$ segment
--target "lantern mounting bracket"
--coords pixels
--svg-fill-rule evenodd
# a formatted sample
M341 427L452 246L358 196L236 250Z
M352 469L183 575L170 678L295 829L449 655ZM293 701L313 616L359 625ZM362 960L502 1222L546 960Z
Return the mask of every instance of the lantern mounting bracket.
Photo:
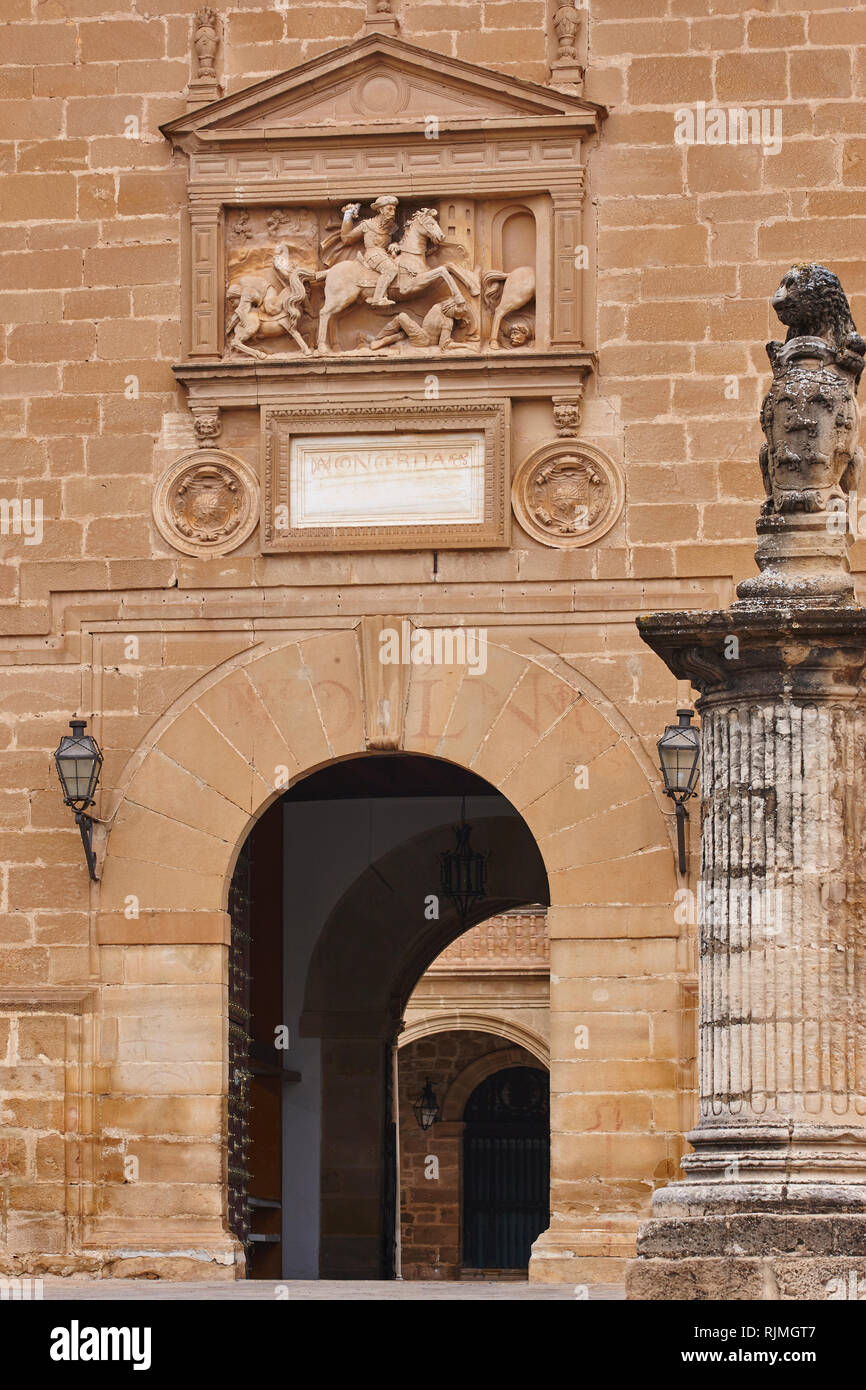
M92 841L94 820L82 811L75 811L75 821L79 828L90 878L94 882L98 881L96 871L96 856L92 848Z

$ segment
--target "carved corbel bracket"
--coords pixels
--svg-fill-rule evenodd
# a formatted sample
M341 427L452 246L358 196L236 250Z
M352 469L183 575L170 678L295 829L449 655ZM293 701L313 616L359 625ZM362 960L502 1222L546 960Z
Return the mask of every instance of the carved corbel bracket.
M553 417L557 435L561 437L572 437L576 436L582 421L582 409L583 383L568 395L558 395L552 397Z
M194 418L194 428L198 447L203 448L211 446L220 435L222 430L221 408L217 405L208 405L196 403L191 403L190 408Z

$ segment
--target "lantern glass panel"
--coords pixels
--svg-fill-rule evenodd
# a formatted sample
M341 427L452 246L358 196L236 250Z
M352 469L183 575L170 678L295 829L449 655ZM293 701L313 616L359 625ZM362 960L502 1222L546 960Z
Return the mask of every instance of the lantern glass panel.
M658 744L660 763L666 790L676 794L689 794L694 790L699 770L699 731L690 725L682 723L676 726L668 726Z
M439 1115L439 1106L431 1086L429 1078L427 1078L422 1093L414 1103L412 1107L417 1122L422 1130L426 1130L432 1127Z
M64 736L54 755L66 802L88 805L92 802L103 760L102 755L94 739L83 733L84 724L79 721L73 721L73 736Z

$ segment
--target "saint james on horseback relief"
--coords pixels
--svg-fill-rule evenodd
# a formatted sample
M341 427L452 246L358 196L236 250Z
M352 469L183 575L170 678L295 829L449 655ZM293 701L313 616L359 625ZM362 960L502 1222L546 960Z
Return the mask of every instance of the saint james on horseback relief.
M298 227L305 218L305 234L266 246L241 247L228 261L226 353L257 359L286 357L299 349L304 356L345 352L424 352L493 350L531 346L534 333L530 321L510 317L535 300L535 265L483 270L470 262L471 251L453 228L443 229L437 207L404 208L396 195L385 193L372 199L366 216L359 201L342 205L338 225L332 214L320 239L312 234L308 221L317 217L310 209L293 217L289 210L274 210L267 221L269 235L287 221ZM340 321L350 319L353 307L374 311L349 331L349 342L340 336ZM255 234L248 214L241 212L234 225L235 238L244 241ZM389 320L381 320L381 311L413 302ZM284 339L268 352L259 340ZM482 332L485 310L490 323L486 335Z

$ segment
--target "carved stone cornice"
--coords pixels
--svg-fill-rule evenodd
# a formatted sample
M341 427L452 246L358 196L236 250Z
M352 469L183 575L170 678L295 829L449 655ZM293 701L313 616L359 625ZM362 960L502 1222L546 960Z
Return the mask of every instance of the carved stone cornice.
M188 361L173 367L175 375L188 391L190 403L232 406L286 405L299 400L299 391L307 401L334 395L334 379L340 378L340 391L357 389L369 398L370 373L374 366L377 380L387 382L387 395L405 392L423 401L426 375L435 371L441 397L518 395L527 399L549 399L552 392L575 396L575 386L590 376L598 359L592 351L562 349L558 351L540 352L521 350L519 356L505 351L487 356L440 358L408 354L396 358L376 357L360 353L311 360L300 358L271 361Z

